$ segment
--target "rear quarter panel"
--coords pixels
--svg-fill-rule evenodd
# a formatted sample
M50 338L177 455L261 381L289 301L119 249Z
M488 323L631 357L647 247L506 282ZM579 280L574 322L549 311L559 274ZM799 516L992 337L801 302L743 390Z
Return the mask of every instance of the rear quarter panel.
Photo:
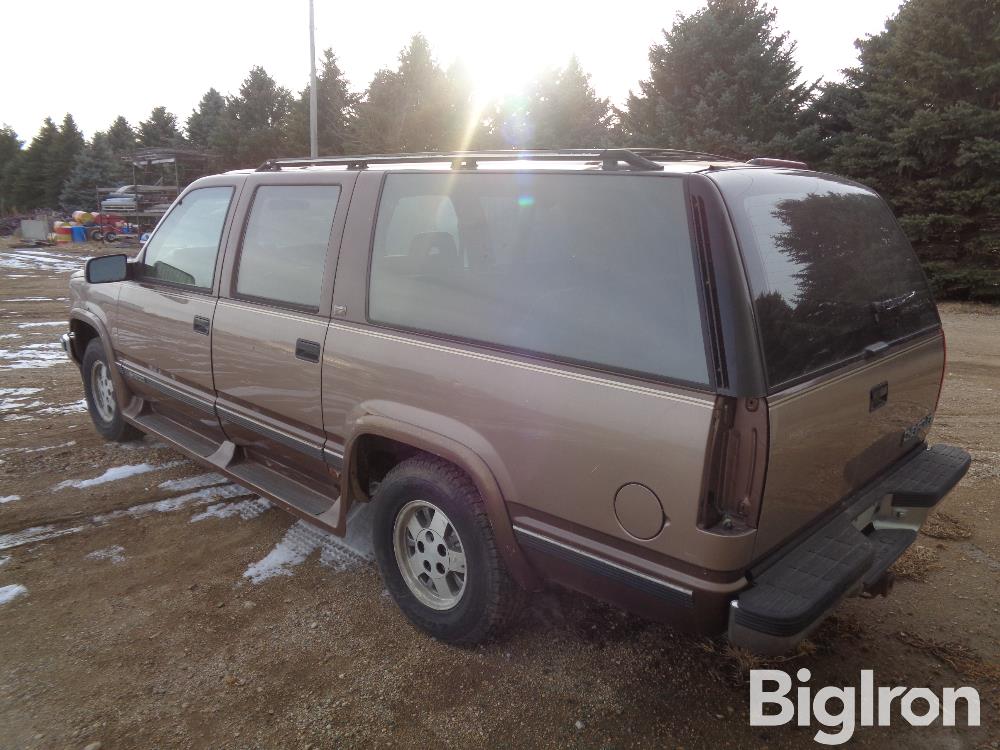
M477 452L498 477L515 524L519 515L549 518L553 524L579 526L696 564L710 564L696 528L703 460L715 399L662 386L642 385L438 342L363 325L334 323L328 332L323 373L324 416L332 441L347 443L353 438L354 424L369 414L386 416L446 435ZM658 536L646 542L633 538L618 524L613 503L618 489L630 482L644 484L660 498L668 522Z

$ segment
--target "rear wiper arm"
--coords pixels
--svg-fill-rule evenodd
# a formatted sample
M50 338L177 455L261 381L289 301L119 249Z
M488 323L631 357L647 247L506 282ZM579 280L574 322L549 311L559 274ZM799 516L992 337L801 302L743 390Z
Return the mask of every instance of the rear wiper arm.
M871 303L871 309L876 323L879 323L879 316L884 313L896 309L905 305L917 295L917 291L911 291L907 293L896 297L873 301Z

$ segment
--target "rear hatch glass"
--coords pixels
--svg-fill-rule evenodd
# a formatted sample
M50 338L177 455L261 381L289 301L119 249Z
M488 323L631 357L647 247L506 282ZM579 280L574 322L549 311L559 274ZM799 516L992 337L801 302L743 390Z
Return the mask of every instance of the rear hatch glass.
M740 241L750 283L769 383L772 391L839 366L921 332L940 324L924 274L910 245L885 202L867 188L833 176L791 171L735 170L714 175L729 208Z

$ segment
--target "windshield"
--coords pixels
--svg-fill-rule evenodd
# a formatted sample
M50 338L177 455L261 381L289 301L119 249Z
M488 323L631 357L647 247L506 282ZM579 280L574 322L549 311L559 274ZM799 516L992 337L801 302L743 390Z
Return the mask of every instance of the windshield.
M875 193L852 182L825 175L741 169L715 176L731 212L747 267L769 382L772 389L862 355L867 347L880 347L939 324L936 309L918 260L886 204Z

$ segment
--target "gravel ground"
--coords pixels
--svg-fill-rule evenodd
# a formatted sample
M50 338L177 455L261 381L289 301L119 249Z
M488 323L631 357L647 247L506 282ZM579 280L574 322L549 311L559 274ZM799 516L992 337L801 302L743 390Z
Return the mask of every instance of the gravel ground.
M21 251L0 248L0 748L126 748L527 747L646 748L809 747L817 727L749 727L748 670L762 663L715 640L691 638L576 595L555 591L536 596L516 627L501 642L463 651L435 642L410 627L384 593L363 532L339 541L300 523L151 439L123 447L100 441L83 409L79 374L57 347L67 313L66 280L92 246ZM950 363L932 439L960 444L975 454L974 469L925 528L913 552L899 564L900 581L889 599L851 600L795 656L769 665L791 671L808 666L812 685L858 685L860 669L875 669L876 684L932 687L972 685L982 693L982 728L911 728L896 717L891 728L859 728L852 743L859 747L998 748L1000 533L997 491L1000 486L1000 314L991 308L942 304Z

